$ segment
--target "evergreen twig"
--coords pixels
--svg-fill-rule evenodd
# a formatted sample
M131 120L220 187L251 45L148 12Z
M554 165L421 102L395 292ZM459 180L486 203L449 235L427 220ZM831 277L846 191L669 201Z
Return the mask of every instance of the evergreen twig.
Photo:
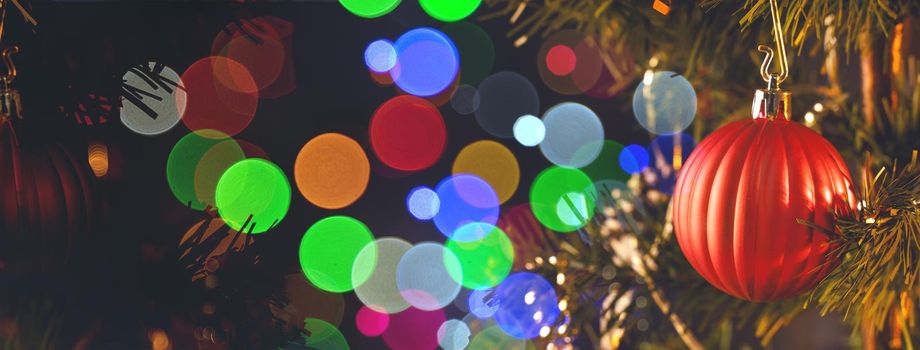
M871 171L871 160L867 157L860 186L861 199L855 219L841 218L837 220L838 237L835 241L836 247L833 252L842 260L841 266L834 270L812 294L812 299L820 303L824 313L835 311L843 312L855 326L867 325L881 331L888 323L892 310L900 310L903 317L908 320L914 319L917 310L908 303L920 297L920 168L915 150L912 160L905 167L899 167L897 162L889 168L884 167L875 173Z

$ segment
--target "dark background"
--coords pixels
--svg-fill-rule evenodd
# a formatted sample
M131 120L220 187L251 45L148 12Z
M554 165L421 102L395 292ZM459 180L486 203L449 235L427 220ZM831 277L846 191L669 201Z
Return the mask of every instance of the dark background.
M479 139L495 139L480 128L472 115L457 115L448 104L440 108L448 128L448 145L436 166L405 176L395 178L375 163L367 138L367 124L375 108L398 93L393 87L380 87L369 76L362 57L365 45L379 38L396 39L401 33L418 26L442 27L421 11L416 2L406 0L391 15L370 20L351 15L336 2L309 2L237 5L226 2L194 3L170 2L34 2L31 13L40 21L37 30L24 25L17 11L9 10L4 45L21 45L22 53L14 57L20 72L15 84L24 97L25 119L16 125L22 143L62 142L79 158L85 159L87 141L102 139L116 156L111 166L118 176L100 181L97 188L105 204L105 227L82 246L71 264L60 272L2 282L8 293L46 293L56 300L64 315L59 331L66 345L92 331L91 348L147 348L146 328L170 328L172 310L186 301L177 279L184 278L168 260L168 252L191 225L201 220L205 215L185 207L174 198L166 182L165 163L175 142L190 131L181 123L166 134L150 137L134 134L119 122L116 109L106 124L86 126L64 116L73 103L89 93L119 98L120 78L129 67L155 59L181 73L194 61L210 55L211 43L218 32L235 18L270 14L294 23L293 48L298 89L288 96L261 102L252 124L235 138L255 143L291 178L295 156L303 144L320 133L339 132L358 140L372 159L373 176L365 194L355 204L335 212L310 205L292 185L292 205L281 225L258 238L268 247L262 261L281 275L300 272L296 251L302 234L316 220L334 214L349 215L366 222L376 237L397 236L412 242L443 241L443 237L430 222L416 222L405 209L405 195L417 185L433 186L450 173L451 162L462 147ZM539 38L517 49L505 35L509 28L506 17L479 23L474 17L490 11L485 5L469 19L490 33L496 52L493 72L508 70L526 75L539 90L541 111L563 101L581 102L594 110L604 123L606 137L622 144L648 144L650 138L628 111L632 88L612 99L600 100L584 96L563 96L548 90L535 69ZM537 172L550 165L536 148L525 148L512 139L498 140L516 154L522 170L518 191L506 206L525 202L528 188ZM380 338L366 338L355 330L354 316L361 304L352 293L346 293L344 315L340 329L354 349L384 348ZM464 316L451 306L447 318Z

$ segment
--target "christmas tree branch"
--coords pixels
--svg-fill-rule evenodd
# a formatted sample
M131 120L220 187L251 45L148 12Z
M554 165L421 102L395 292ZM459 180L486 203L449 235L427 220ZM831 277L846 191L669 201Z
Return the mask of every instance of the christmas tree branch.
M859 38L861 33L880 34L886 35L892 31L898 19L920 12L920 3L912 0L863 0L859 1L843 0L789 0L779 2L780 17L784 20L785 37L792 38L791 46L802 48L812 32L819 40L828 27L832 26L837 29L833 32L842 41L847 52L857 45L864 48ZM743 28L748 28L768 13L769 7L766 0L746 0L739 6L738 1L718 0L707 0L702 3L704 7L721 6L734 6L744 13L740 23Z
M867 325L878 331L888 325L892 310L900 310L904 319L913 320L916 313L911 300L920 297L920 168L915 150L911 161L902 168L896 163L872 173L871 158L867 157L862 176L860 192L861 198L855 218L840 217L837 223L838 237L835 241L836 247L833 252L842 262L811 295L821 305L823 313L840 311L857 326Z
M611 245L616 256L622 260L629 262L629 266L643 279L653 300L664 315L668 318L676 332L687 347L692 350L701 350L705 348L684 320L676 313L672 311L671 304L662 291L657 286L655 281L650 272L656 269L654 263L657 256L658 248L662 240L656 239L649 252L643 252L636 241L635 234L627 233L611 241ZM658 237L669 237L673 228L671 221L671 205L669 204L666 211L665 225L663 225L663 231Z

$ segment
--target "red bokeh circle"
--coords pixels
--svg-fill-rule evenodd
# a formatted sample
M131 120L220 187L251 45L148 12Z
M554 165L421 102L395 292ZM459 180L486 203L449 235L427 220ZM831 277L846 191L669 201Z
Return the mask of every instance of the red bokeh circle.
M269 19L261 17L231 23L217 34L212 44L211 52L212 56L223 56L235 61L246 67L252 76L259 90L264 90L275 82L281 74L284 67L287 53L282 34ZM223 83L230 85L228 81Z
M576 66L576 55L573 49L566 45L560 44L550 48L546 56L546 64L548 69L554 74L558 76L563 76L571 74L574 70Z
M403 95L392 98L379 107L371 119L369 130L371 145L375 153L382 163L397 170L414 171L428 168L438 160L444 151L446 143L446 127L442 116L436 107L426 100L421 98L409 95Z
M368 337L374 337L379 336L385 332L388 327L390 322L390 318L389 314L376 311L373 309L366 306L362 306L357 313L355 323L360 333Z
M245 67L239 63L224 57L211 56L199 60L192 64L183 74L181 78L185 85L187 93L186 108L182 117L183 123L191 130L195 131L205 129L216 130L230 136L236 135L247 127L252 120L257 109L259 97L255 82ZM229 87L225 82L233 82Z
M437 332L440 326L446 320L444 310L440 309L432 311L425 311L410 307L409 309L390 316L389 324L382 336L386 345L395 350L413 350L436 349L438 345Z

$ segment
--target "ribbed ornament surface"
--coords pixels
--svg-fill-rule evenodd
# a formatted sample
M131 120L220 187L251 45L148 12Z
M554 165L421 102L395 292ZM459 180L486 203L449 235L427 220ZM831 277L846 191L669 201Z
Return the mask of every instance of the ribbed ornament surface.
M64 268L69 258L92 231L92 223L96 216L96 203L91 190L92 182L86 161L79 162L61 145L41 145L22 149L9 120L0 122L0 260L6 264L6 269L15 272L46 272Z
M835 212L849 214L856 203L851 175L835 148L821 136L800 124L780 119L770 120L760 118L734 122L715 131L698 145L680 171L673 198L673 213L676 236L683 252L690 263L710 284L735 297L755 301L768 301L792 297L814 288L838 263L827 254L831 249L831 238L821 231L796 222L797 217L807 220L833 232Z

